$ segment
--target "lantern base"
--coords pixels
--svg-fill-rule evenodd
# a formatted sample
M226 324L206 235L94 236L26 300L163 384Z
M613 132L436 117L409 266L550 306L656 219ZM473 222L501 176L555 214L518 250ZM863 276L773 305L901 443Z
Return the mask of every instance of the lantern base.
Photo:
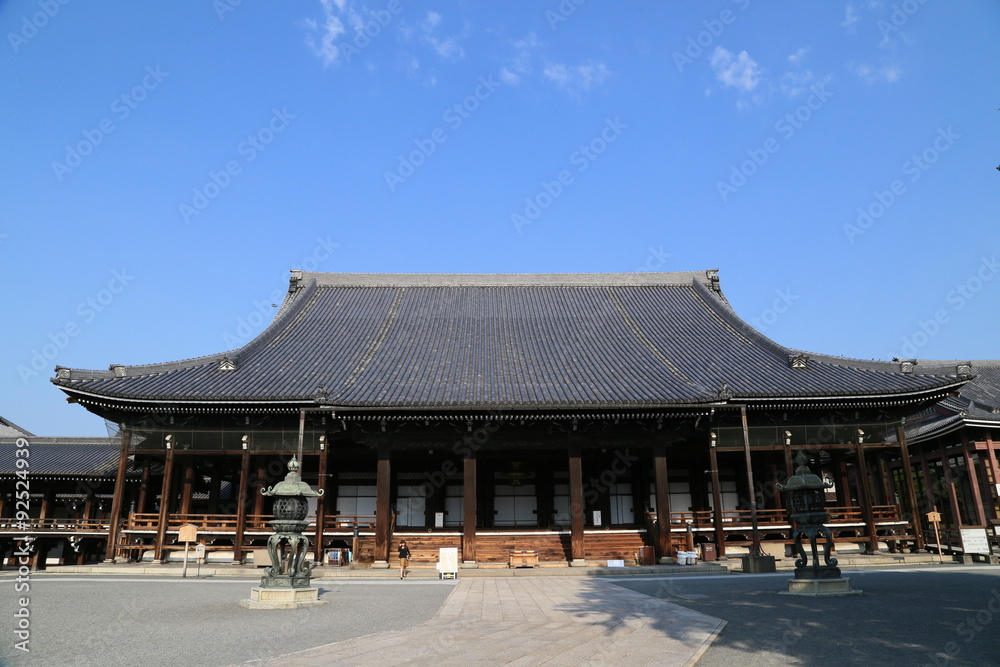
M251 589L250 599L240 600L240 606L250 609L291 609L329 604L328 601L318 600L318 588L267 588L255 587Z
M794 578L797 580L823 580L842 579L841 568L834 566L821 566L815 567L808 566L804 567L796 567L794 571Z
M828 597L862 595L863 591L851 589L850 578L840 578L838 579L788 579L787 584L787 591L779 591L779 595L793 595L813 597Z

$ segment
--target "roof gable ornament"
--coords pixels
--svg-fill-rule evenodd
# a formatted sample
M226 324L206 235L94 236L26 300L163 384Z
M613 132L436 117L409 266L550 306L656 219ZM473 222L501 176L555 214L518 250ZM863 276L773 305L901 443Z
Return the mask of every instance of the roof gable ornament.
M113 373L114 377L118 377L118 378L126 376L126 369L124 365L116 364L110 364L109 368Z
M289 293L296 293L302 286L303 272L300 270L291 270L291 274L289 282Z
M914 372L914 368L917 364L917 361L915 359L905 360L899 360L900 366L900 371L903 373L910 373Z
M234 371L237 369L237 365L236 360L230 357L226 356L219 360L218 369L220 371Z
M70 380L72 375L71 369L63 367L57 367L56 371L56 375L57 379L62 380Z
M964 363L962 364L958 364L956 368L956 372L960 377L965 376L972 376L972 367L971 363Z
M717 293L721 293L720 278L719 280L718 269L714 269L706 271L706 275L710 282L710 288Z
M727 382L724 382L717 392L717 399L721 401L728 401L733 398L733 394L730 390Z
M794 369L803 369L807 367L807 363L809 359L808 355L801 353L793 355L789 355L789 366Z
M328 394L325 389L322 385L318 385L316 391L313 396L313 400L316 404L320 405L324 405L329 403L329 398Z

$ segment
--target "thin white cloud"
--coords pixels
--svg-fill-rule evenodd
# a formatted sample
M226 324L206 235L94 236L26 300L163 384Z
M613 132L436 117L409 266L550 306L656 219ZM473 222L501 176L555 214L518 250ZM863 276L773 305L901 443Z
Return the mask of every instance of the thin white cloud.
M759 66L748 54L745 50L735 54L720 46L717 46L711 58L711 67L715 71L716 77L725 87L733 87L746 92L751 92L757 87L761 80L763 71Z
M872 85L878 83L888 83L890 84L898 82L902 74L902 70L900 66L895 63L879 66L875 66L865 63L856 64L852 63L848 65L848 69L858 77L861 81L867 85Z
M800 47L797 51L793 53L788 56L788 60L792 65L797 66L801 66L804 59L809 50L807 47Z
M515 85L519 83L521 79L521 76L505 67L500 69L500 79L507 85Z
M849 4L846 7L844 20L840 24L841 26L850 30L854 29L853 27L860 19L853 5Z
M578 94L586 92L595 86L602 84L611 74L604 63L595 64L589 61L585 64L573 66L562 64L549 64L543 70L543 76L554 84L560 89L573 94Z
M449 60L460 60L465 56L465 52L456 37L439 37L435 32L444 19L439 12L429 11L420 23L421 40L427 45L440 57Z
M337 14L344 11L346 0L320 0L324 16L321 24L314 20L306 19L305 24L308 31L306 35L306 43L316 56L321 58L325 67L335 63L340 55L340 50L336 43L346 31L343 23Z

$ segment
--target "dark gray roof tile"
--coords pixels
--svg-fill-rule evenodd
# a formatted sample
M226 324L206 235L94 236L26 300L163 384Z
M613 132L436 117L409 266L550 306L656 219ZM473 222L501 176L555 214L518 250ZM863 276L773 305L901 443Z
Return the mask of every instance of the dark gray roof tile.
M350 407L417 408L517 408L648 406L714 401L725 385L737 400L858 396L904 396L962 383L954 371L901 373L898 364L810 354L805 369L791 369L788 357L799 352L780 346L751 328L734 313L719 290L715 271L675 273L474 275L333 274L294 272L287 298L269 328L240 350L186 361L125 367L123 378L110 371L86 371L58 368L54 382L67 392L126 399L166 401L311 402L320 386L331 404ZM236 359L237 370L219 371L221 358Z

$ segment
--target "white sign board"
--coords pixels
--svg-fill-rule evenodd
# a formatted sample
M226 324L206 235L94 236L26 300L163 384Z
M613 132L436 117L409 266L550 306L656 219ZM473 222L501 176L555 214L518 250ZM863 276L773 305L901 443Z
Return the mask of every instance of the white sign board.
M964 554L973 554L990 555L990 547L986 531L982 528L964 528L960 530Z
M444 512L436 512L434 516L434 521L435 527L440 528L444 526Z
M593 512L593 526L600 526L602 522L602 515L601 511L597 510Z

